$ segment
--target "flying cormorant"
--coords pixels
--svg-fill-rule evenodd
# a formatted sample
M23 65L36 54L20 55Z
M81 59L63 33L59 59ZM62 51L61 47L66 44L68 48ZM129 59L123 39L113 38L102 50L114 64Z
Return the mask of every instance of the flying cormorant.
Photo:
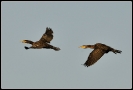
M31 48L34 49L39 49L43 48L50 49L54 49L55 51L59 51L60 49L60 48L53 46L47 43L51 43L50 42L53 38L53 33L52 29L47 27L45 32L42 36L39 41L34 42L30 40L22 40L22 43L25 43L33 45L30 47L26 47L25 45L25 48L26 50Z
M83 48L84 49L89 48L94 49L90 54L87 60L83 65L88 67L89 66L90 66L97 62L104 54L109 52L110 51L111 51L116 54L119 53L123 52L121 50L117 50L111 47L101 43L97 43L94 45L83 45L78 48Z

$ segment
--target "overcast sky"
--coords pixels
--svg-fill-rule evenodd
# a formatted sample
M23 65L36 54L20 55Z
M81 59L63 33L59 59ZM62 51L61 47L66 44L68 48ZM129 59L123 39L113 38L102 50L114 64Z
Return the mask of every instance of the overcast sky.
M27 2L29 1L17 2L14 1L10 2L6 2L2 1L1 4L1 66L1 88L6 89L4 88L20 89L24 88L33 89L51 88L58 89L72 89L76 88L79 89L83 88L94 89L115 89L132 88L132 25L132 2L94 2L90 1L86 2L76 1L67 2L65 1L61 2L57 1L55 2L51 1L51 2L46 1L40 2ZM121 54L115 54L111 52L105 55L96 63L88 68L83 66L89 55L92 49L82 49L77 47L88 44L92 45L96 43L103 43L112 47L119 50L123 50ZM25 50L23 46L31 46L20 42L20 41L26 39L30 40L35 41L39 40L45 31L47 27L51 27L54 33L54 37L50 44L54 46L60 47L61 51L55 51L51 49L35 49Z

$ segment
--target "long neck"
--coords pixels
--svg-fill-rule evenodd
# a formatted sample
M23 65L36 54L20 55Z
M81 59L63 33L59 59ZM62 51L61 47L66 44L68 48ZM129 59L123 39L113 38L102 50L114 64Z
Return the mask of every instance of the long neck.
M86 45L86 48L89 48L94 49L95 48L94 45Z

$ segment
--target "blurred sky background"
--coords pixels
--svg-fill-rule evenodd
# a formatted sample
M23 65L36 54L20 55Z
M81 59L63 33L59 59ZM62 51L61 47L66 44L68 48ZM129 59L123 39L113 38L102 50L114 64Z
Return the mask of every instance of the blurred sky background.
M82 89L80 88L89 89L115 89L132 88L132 25L132 2L128 1L116 2L106 2L102 1L98 2L86 1L51 1L37 1L33 2L29 1L17 1L19 2L11 1L2 1L1 4L1 88L5 89L6 88L22 89L26 88L31 89L31 88L36 89L48 88L59 89L75 89L73 88ZM92 49L82 49L77 47L88 44L92 45L96 43L103 43L112 47L119 50L123 50L121 54L115 54L111 52L105 55L96 63L88 68L83 66L89 55ZM51 27L54 32L54 37L51 44L62 49L59 51L55 51L51 49L35 49L25 50L23 46L29 46L31 45L21 43L20 41L26 39L35 41L39 40L45 31L47 27Z

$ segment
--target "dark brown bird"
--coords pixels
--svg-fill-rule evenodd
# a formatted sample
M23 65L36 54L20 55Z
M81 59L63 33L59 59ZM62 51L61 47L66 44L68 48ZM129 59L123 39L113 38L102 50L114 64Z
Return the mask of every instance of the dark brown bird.
M34 49L39 49L44 48L49 49L53 49L57 51L61 49L60 48L53 46L47 43L51 43L50 42L53 38L53 33L52 29L47 27L45 33L44 33L39 41L34 42L30 40L22 40L22 43L25 43L33 45L30 47L26 47L25 45L25 48L26 50L31 48Z
M94 45L83 45L79 47L84 49L89 48L94 49L90 54L87 60L84 64L84 66L88 66L87 67L92 65L98 61L104 54L110 52L111 51L116 54L119 53L123 52L119 50L117 50L111 47L101 43L97 43Z

